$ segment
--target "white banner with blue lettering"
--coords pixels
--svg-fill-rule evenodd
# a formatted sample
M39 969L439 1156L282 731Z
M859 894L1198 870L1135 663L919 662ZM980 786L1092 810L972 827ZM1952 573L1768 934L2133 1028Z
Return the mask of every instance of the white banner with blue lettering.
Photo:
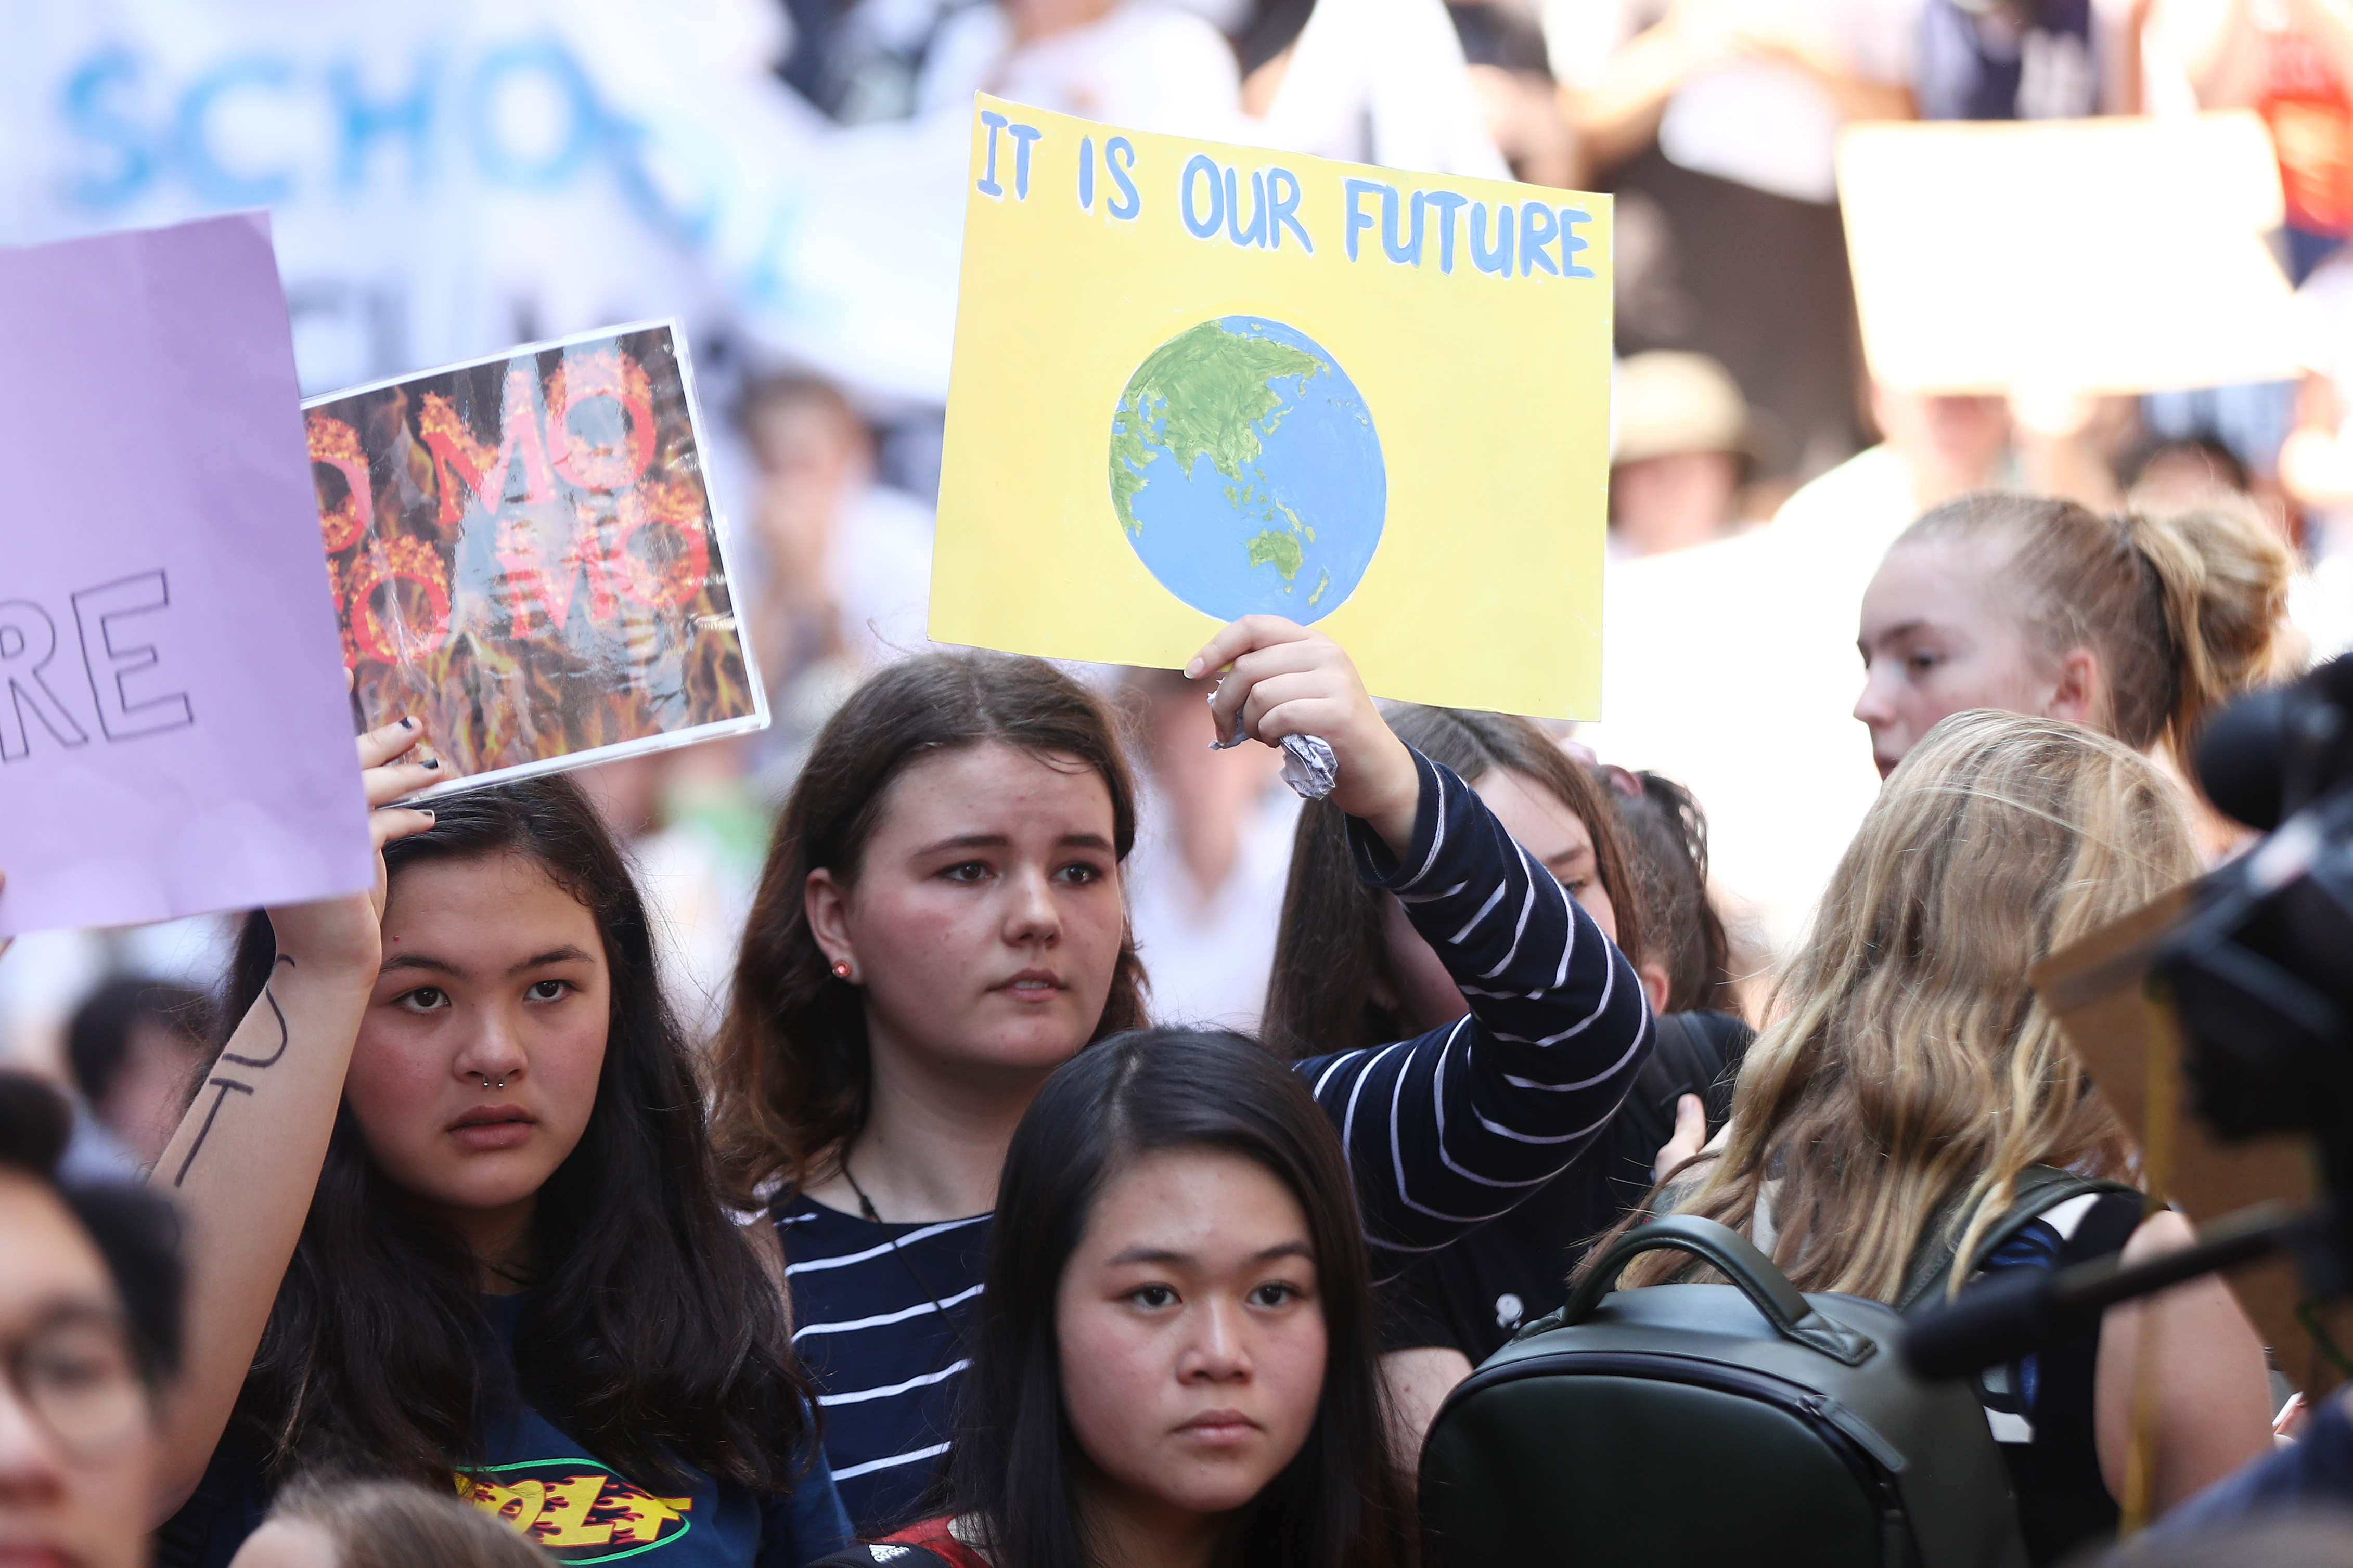
M269 206L306 391L326 390L619 321L676 315L705 332L724 323L871 393L943 401L954 312L964 117L837 132L772 76L785 27L776 0L406 0L396 6L337 0L0 0L0 243L25 243L250 206Z

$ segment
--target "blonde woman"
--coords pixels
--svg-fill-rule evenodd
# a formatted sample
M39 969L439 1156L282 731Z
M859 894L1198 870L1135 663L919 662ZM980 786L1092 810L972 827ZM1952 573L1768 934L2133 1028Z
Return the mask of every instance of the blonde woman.
M1963 1257L2010 1202L2019 1173L2037 1164L2129 1180L2126 1141L2026 981L2034 963L2198 873L2179 792L2130 747L2073 722L1972 710L1937 722L1895 770L1826 889L1810 943L1784 983L1773 1022L1748 1050L1737 1084L1728 1139L1670 1174L1662 1206L1711 1217L1748 1234L1803 1289L1894 1300L1917 1257L1955 1242ZM2269 1403L2264 1354L2253 1330L2222 1285L2210 1278L2140 1304L2112 1309L2094 1330L1989 1376L1979 1394L2008 1458L2033 1561L2047 1563L2115 1531L2122 1494L2136 1372L2144 1343L2154 1359L2157 1421L2153 1503L2161 1511L2266 1448ZM2187 1244L2189 1226L2170 1211L2142 1219L2136 1195L2106 1194L2072 1199L1996 1253L1991 1267L2062 1266L2123 1246L2127 1261ZM1658 1283L1678 1273L1671 1254L1639 1258L1620 1283Z
M2085 723L2189 771L2189 749L2204 717L2236 694L2279 674L2291 636L2286 609L2295 563L2286 545L2252 507L2220 506L2176 514L2103 516L2063 499L1976 493L1923 514L1891 546L1862 598L1858 641L1866 678L1852 713L1870 729L1875 764L1884 778L1939 719L1969 709L1994 709Z

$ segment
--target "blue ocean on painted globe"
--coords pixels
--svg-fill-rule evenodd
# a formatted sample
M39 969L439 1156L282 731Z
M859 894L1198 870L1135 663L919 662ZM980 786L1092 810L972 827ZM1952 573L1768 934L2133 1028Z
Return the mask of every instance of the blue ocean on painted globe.
M1333 611L1355 591L1378 546L1386 517L1386 476L1378 437L1362 395L1329 353L1289 325L1255 316L1230 316L1194 325L1156 348L1129 379L1112 419L1108 478L1116 513L1131 546L1158 582L1185 603L1221 620L1270 612L1308 624Z

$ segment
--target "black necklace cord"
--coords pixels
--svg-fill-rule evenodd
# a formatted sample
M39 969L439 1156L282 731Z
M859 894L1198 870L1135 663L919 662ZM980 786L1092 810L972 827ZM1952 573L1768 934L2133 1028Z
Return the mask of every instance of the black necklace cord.
M931 1288L902 1248L898 1237L879 1214L869 1196L849 1169L846 1152L840 1164L841 1173L858 1198L862 1217L886 1230L886 1243L921 1294L931 1303L934 1310L948 1326L960 1352L968 1359L970 1352L962 1324L949 1313L939 1294Z

